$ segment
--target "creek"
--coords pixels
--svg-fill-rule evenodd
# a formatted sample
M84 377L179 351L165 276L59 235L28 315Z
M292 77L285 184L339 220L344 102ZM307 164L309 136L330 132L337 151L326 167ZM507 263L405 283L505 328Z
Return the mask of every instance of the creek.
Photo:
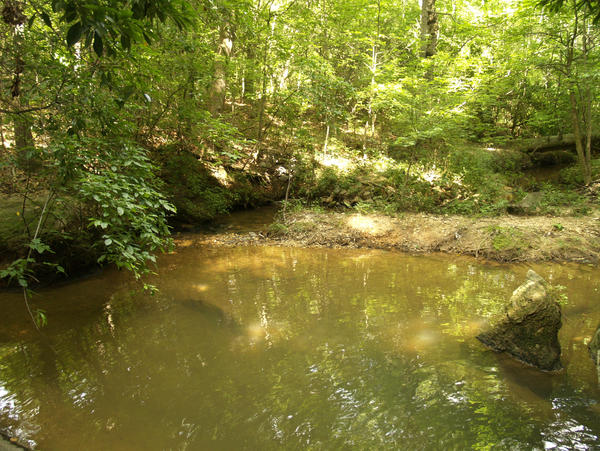
M183 241L174 253L160 257L158 273L151 281L161 290L155 296L144 292L124 273L111 270L38 292L35 303L46 312L49 322L42 336L33 329L18 293L0 293L0 429L17 436L30 447L48 450L352 449L490 449L594 449L600 437L600 392L596 373L585 344L600 320L598 268L579 265L503 265L454 256L413 256L392 252L366 250L196 246ZM552 283L565 286L569 301L563 308L563 325L560 334L565 370L552 374L536 371L486 349L474 338L487 318L501 310L530 267ZM245 225L251 230L259 215Z

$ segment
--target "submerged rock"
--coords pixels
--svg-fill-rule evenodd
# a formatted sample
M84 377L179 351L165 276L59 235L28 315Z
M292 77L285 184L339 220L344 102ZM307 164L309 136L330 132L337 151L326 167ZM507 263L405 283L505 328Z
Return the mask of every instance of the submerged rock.
M600 325L599 325L588 347L590 354L595 363L598 367L600 372Z
M479 334L476 338L484 344L497 352L504 352L521 361L543 370L551 371L561 369L560 355L561 351L558 339L558 332L562 324L560 307L553 297L545 280L530 269L527 274L527 280L514 291L506 310L505 315L497 320L488 331Z

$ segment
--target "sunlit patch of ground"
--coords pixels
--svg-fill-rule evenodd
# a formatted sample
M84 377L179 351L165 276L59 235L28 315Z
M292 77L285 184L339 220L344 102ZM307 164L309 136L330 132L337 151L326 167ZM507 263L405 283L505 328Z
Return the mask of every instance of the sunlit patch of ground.
M383 221L378 217L355 214L350 216L349 216L346 222L349 228L355 230L371 235L380 235L385 233L391 231L391 227L388 221Z
M319 212L306 210L287 214L284 232L274 233L232 233L195 236L196 242L202 244L234 246L243 245L280 245L294 247L338 247L384 249L392 249L412 253L425 253L438 252L468 255L503 262L548 261L567 261L596 264L600 262L600 220L594 216L578 217L536 217L506 216L490 218L474 218L459 216L404 213L399 218L385 215L330 212Z

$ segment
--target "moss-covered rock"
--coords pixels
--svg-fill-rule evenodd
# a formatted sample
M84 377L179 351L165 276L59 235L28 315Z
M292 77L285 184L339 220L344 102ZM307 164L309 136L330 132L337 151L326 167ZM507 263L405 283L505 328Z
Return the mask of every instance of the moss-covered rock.
M551 371L561 369L560 355L561 351L558 339L558 332L562 324L560 307L553 297L549 286L544 279L533 271L529 269L526 282L514 291L504 315L496 320L490 329L478 335L477 339L490 348L498 352L504 352L523 362L543 370Z
M177 216L174 222L185 222L196 223L206 221L229 211L233 203L233 196L207 169L196 156L188 152L181 152L177 154L171 154L161 167L160 175L165 184L165 189L170 201L177 207Z
M531 192L526 194L525 197L518 202L507 206L507 212L511 214L522 215L534 215L539 213L540 209L540 205L544 197L544 193L540 191L536 192Z
M155 159L159 161L159 174L164 184L163 190L177 209L177 215L170 221L175 225L195 225L208 222L218 216L239 208L247 208L261 205L271 200L270 194L271 188L268 178L263 174L246 168L242 170L204 162L196 155L190 151L173 149L166 147L157 152Z

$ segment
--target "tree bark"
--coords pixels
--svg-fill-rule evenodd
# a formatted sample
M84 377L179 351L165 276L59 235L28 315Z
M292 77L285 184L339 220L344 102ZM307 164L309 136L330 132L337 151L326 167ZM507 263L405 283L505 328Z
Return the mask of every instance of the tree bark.
M435 4L436 0L422 0L420 27L421 53L422 57L427 58L435 55L437 48L438 35L439 29L437 11L436 13Z
M572 89L569 94L571 109L571 116L575 139L576 150L585 185L589 185L591 181L591 173L590 169L586 163L585 153L583 143L583 138L580 123L579 112L577 106L577 102L575 93ZM591 139L590 144L591 146Z
M219 27L219 41L216 58L215 57L213 81L209 91L209 110L214 117L222 112L224 107L227 84L227 63L232 50L233 44L229 31L229 24L225 23Z
M577 9L575 9L575 15L572 33L568 41L567 48L567 53L565 65L566 69L566 74L570 78L568 91L569 95L571 122L572 122L575 144L578 160L585 185L591 184L591 126L582 131L581 124L586 122L581 120L586 118L588 108L591 113L591 91L585 87L583 90L583 101L578 101L577 94L582 92L581 83L586 83L577 77L576 69L574 70L573 65L575 61L575 50L577 37L580 36L579 17ZM583 33L582 39L583 45L582 51L584 60L587 60L586 26L585 21L582 25ZM588 118L588 125L591 125L591 118ZM585 136L588 132L590 136Z
M13 49L15 56L15 64L13 72L13 77L11 89L11 94L13 101L16 106L15 111L26 110L28 106L28 102L22 91L22 78L25 68L25 62L23 58L23 23L15 23L12 30L13 45ZM26 113L18 113L13 115L13 121L14 141L17 158L19 165L23 169L27 170L31 169L33 161L29 152L34 144L33 136L31 130L31 117ZM27 19L20 10L19 12L23 20Z

